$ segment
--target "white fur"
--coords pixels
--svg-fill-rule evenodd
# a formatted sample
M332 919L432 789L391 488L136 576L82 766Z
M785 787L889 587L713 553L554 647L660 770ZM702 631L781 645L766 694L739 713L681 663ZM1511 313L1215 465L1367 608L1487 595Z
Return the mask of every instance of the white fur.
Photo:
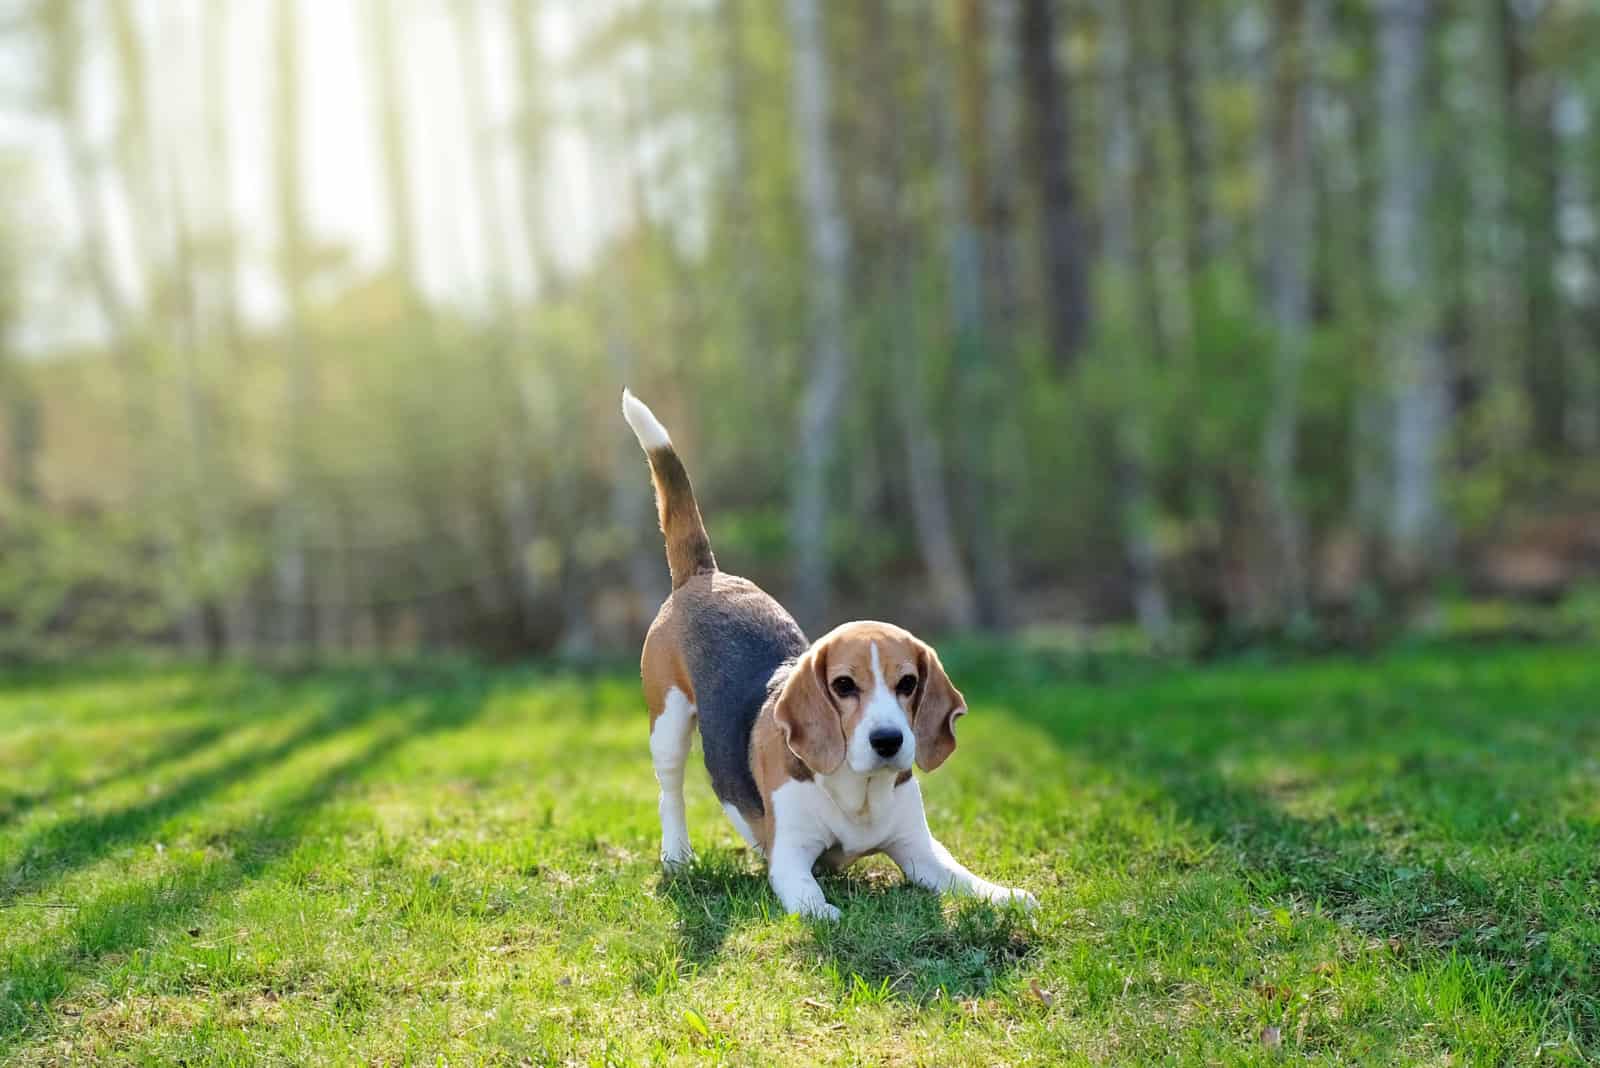
M650 409L625 387L622 397L622 412L626 421L633 430L642 448L647 451L671 446L671 440L666 430Z
M918 782L913 779L896 788L893 784L897 771L889 767L865 777L847 770L806 782L790 781L773 793L774 838L769 867L771 885L788 913L837 921L841 912L826 901L812 871L823 851L837 845L847 856L883 850L900 867L908 881L931 890L969 894L997 904L1018 903L1032 910L1038 901L1025 891L1003 887L980 878L958 863L928 829Z
M652 725L650 746L655 772L660 788L659 811L662 833L661 859L667 866L678 866L690 862L694 856L688 838L683 790L685 769L692 742L697 712L695 707L677 687L670 687L667 692L663 710Z
M864 712L848 744L846 762L851 770L863 776L882 770L902 771L911 768L915 757L915 738L905 712L885 679L877 642L870 644L871 663L874 679ZM887 759L880 757L871 747L869 739L872 731L891 728L901 731L903 740L901 748L894 756Z
M735 805L730 802L724 802L722 807L727 817L736 830L748 845L759 852L760 847L756 837L746 820Z

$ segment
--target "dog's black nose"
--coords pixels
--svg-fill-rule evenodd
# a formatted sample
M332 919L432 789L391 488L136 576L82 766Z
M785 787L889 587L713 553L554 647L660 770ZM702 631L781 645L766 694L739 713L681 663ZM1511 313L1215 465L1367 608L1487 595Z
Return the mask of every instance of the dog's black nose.
M872 731L869 735L869 743L871 747L880 757L887 758L893 757L901 749L904 739L903 733L899 729L891 728L887 728Z

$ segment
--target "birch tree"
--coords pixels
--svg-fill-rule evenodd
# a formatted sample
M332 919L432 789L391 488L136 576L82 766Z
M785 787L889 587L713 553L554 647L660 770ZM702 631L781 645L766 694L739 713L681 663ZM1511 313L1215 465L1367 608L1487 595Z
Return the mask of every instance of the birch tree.
M1090 323L1088 274L1085 261L1087 242L1072 165L1074 148L1067 86L1058 69L1055 0L1021 0L1017 36L1029 131L1029 156L1038 197L1041 273L1044 280L1046 325L1053 357L1060 368L1070 367L1086 338Z
M417 297L420 287L416 266L415 237L410 180L410 161L406 143L397 37L398 22L394 0L369 0L367 9L369 33L372 44L373 96L377 110L380 164L387 217L387 231L394 270L412 297Z
M1130 61L1130 33L1122 0L1103 0L1100 9L1104 35L1104 75L1108 133L1102 186L1106 200L1103 254L1108 268L1125 282L1140 274L1139 237L1133 193L1144 147L1136 102L1135 72ZM1142 407L1134 400L1111 417L1107 446L1113 457L1116 507L1125 562L1131 580L1136 618L1145 634L1159 647L1170 642L1172 625L1170 604L1159 568L1159 549L1155 535L1157 503L1151 488L1147 469L1151 434ZM1159 351L1159 327L1148 314L1141 314L1146 354ZM1143 363L1135 352L1128 359L1127 377L1137 380ZM1153 287L1147 283L1141 288L1153 294ZM1122 395L1132 397L1132 390L1123 388Z
M274 66L276 77L273 116L276 155L274 178L281 238L278 278L285 300L284 389L281 451L285 475L276 521L275 573L280 615L279 639L292 650L308 649L316 633L314 608L312 604L309 547L311 516L307 497L311 461L309 435L314 416L314 365L306 319L306 280L311 264L303 204L302 182L298 0L277 0L275 15Z
M794 610L803 627L817 627L825 615L830 593L830 565L827 540L829 466L833 456L849 358L846 337L846 292L850 269L850 235L840 201L834 155L828 129L831 111L830 72L820 0L787 0L787 14L792 56L792 96L794 135L809 242L811 364L802 401L797 464L791 507L791 534L794 546Z
M1383 303L1383 349L1391 398L1388 546L1391 571L1401 581L1413 581L1435 568L1442 529L1439 471L1449 413L1443 362L1435 331L1433 272L1425 215L1430 185L1423 89L1431 14L1429 0L1383 0L1378 9L1378 106L1381 119L1378 148L1378 204L1375 241L1377 283Z
M890 193L885 223L892 307L899 308L889 339L895 372L890 387L904 446L913 531L944 625L959 630L971 629L977 618L974 595L956 538L943 462L942 434L932 416L924 369L918 365L917 351L926 345L915 295L916 239L906 206L910 162L904 147L906 120L892 94L883 94L880 129L881 174ZM959 308L957 329L969 344L981 343L981 312L973 308L980 284L971 246L972 227L962 213L953 216L959 243L953 251L952 303ZM905 50L890 18L887 0L874 0L872 25L879 45L869 79L880 85L904 84ZM948 102L940 97L938 74L929 74L923 111L932 124L949 111ZM922 9L913 27L921 44L937 45L931 12ZM952 178L959 183L960 166Z
M4 422L4 451L9 462L6 483L12 501L33 506L39 499L37 463L41 444L39 403L31 382L12 349L14 331L19 315L17 235L9 211L0 208L0 417ZM0 172L0 188L15 176Z
M1296 499L1296 437L1299 423L1300 383L1309 343L1314 194L1311 171L1311 60L1321 26L1320 0L1286 0L1275 7L1274 55L1277 65L1269 107L1267 199L1265 209L1267 301L1276 332L1271 401L1266 421L1263 454L1264 481L1273 547L1273 598L1276 618L1291 621L1304 617L1307 606L1303 520Z
M1211 136L1204 109L1204 78L1197 62L1203 40L1195 25L1193 0L1166 0L1167 86L1182 165L1181 181L1184 201L1183 235L1184 261L1191 286L1198 284L1205 274L1217 236L1212 187Z
M984 407L993 405L1015 381L1013 332L1021 307L1017 276L1017 183L1019 70L1016 0L957 0L956 126L950 120L951 107L936 103L929 105L940 124L943 183L960 388ZM1015 474L999 462L1006 434L1015 437L1015 428L1004 421L964 420L959 430L960 490L972 550L976 619L987 628L1005 628L1011 621L1013 566L998 502L1006 479Z
M1510 248L1506 275L1521 302L1517 309L1524 389L1534 443L1548 454L1559 454L1566 446L1567 375L1554 270L1558 246L1556 227L1558 162L1554 120L1555 78L1536 64L1531 43L1550 17L1549 0L1497 0L1506 178Z

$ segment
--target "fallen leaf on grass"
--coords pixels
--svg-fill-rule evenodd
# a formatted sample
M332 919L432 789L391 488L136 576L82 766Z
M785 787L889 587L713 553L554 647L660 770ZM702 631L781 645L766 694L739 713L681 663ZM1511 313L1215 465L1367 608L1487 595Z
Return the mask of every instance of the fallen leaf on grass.
M1053 1003L1053 994L1049 991L1042 988L1036 979L1030 979L1029 983L1032 994L1047 1008L1051 1007Z

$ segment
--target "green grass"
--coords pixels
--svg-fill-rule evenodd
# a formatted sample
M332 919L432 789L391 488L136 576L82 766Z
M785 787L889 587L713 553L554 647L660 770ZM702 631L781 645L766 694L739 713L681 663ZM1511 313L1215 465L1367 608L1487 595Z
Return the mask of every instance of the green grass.
M1374 660L1115 673L1098 679L1042 656L956 650L948 660L972 707L956 757L925 784L934 831L979 874L1036 892L1043 905L1033 921L905 888L880 858L824 885L845 916L837 928L782 917L757 865L722 819L701 772L690 778L690 828L703 859L687 874L665 879L657 868L654 794L637 683L627 676L461 667L343 670L300 676L153 668L10 676L0 681L0 1064L316 1062L1063 1064L1075 1062L1592 1063L1600 1058L1600 657L1593 648L1480 648L1399 652Z

